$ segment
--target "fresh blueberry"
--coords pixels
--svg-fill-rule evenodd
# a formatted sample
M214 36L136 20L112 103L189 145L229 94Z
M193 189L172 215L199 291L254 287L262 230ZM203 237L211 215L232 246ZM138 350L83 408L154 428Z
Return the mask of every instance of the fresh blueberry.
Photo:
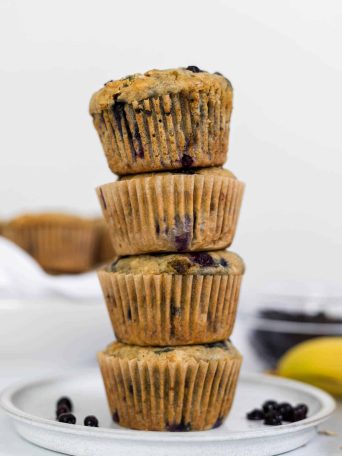
M71 398L65 397L61 397L57 402L57 409L62 405L66 406L69 409L70 413L73 409L73 405L70 399Z
M263 404L262 408L265 414L275 409L277 409L276 408L278 404L276 401L272 400L268 400Z
M305 404L301 404L303 403L296 405L295 409L298 411L299 411L304 415L306 416L308 412L308 406Z
M290 421L293 411L293 407L288 403L284 402L277 405L276 409L283 418L284 421Z
M255 409L248 413L247 414L247 419L250 420L254 421L255 420L263 420L265 417L264 412L260 409Z
M65 413L58 416L58 421L62 423L73 424L77 423L76 422L76 417L71 413Z
M98 419L94 416L93 415L89 415L84 418L84 425L87 426L93 427L97 427L99 426Z
M280 414L275 410L272 410L265 414L264 424L267 425L271 425L273 426L282 424L282 418Z
M306 405L302 404L297 405L299 406L294 407L289 420L291 422L295 422L300 421L306 418L308 409Z
M63 404L59 406L56 411L56 417L58 418L61 414L70 413L70 409L65 405L64 406Z

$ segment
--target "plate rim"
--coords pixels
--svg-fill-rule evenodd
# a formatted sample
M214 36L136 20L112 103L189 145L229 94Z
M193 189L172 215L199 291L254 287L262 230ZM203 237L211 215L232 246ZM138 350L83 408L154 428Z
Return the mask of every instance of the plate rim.
M224 434L209 433L208 431L199 431L186 433L182 432L175 432L143 431L124 428L116 429L87 427L77 424L72 426L68 424L56 422L45 418L39 417L23 411L14 404L12 399L15 394L24 389L31 388L41 383L57 382L88 375L94 375L99 372L96 368L90 369L81 369L65 376L59 375L49 375L27 381L16 382L3 390L0 397L0 406L11 419L33 426L56 432L92 437L97 439L101 438L156 442L180 442L184 443L199 442L209 442L241 440L250 440L267 435L274 436L283 434L292 433L316 426L330 416L336 408L336 402L331 395L316 387L291 379L276 377L269 374L259 373L250 373L242 372L238 381L255 382L262 384L269 383L292 389L302 391L315 397L321 403L321 409L312 416L300 421L283 425L278 427L255 429Z

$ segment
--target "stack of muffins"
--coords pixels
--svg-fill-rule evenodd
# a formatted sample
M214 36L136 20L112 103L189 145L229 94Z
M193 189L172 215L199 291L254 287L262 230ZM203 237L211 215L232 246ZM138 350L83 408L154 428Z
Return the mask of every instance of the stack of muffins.
M219 73L211 74L192 66L185 69L155 70L106 83L91 99L90 112L104 149L110 169L119 176L117 181L98 187L97 191L104 217L109 227L114 249L119 258L98 273L114 331L118 340L107 347L98 357L113 420L123 426L135 429L162 431L184 431L209 429L219 426L228 414L233 399L242 358L229 340L234 324L244 264L238 254L223 250L231 244L235 233L244 186L231 172L222 168L227 154L230 117L232 108L232 87L229 81Z

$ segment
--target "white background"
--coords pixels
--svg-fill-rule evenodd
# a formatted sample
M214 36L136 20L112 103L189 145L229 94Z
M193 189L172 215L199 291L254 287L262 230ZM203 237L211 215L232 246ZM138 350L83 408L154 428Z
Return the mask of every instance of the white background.
M287 0L229 1L96 0L92 1L0 0L0 218L35 209L65 209L91 215L99 210L94 191L94 186L114 179L107 168L100 144L87 111L89 98L107 80L150 69L194 65L212 71L219 71L231 78L235 91L235 98L228 165L247 186L238 232L233 248L245 258L248 268L245 285L258 286L271 278L334 280L341 279L342 234L342 138L342 1Z

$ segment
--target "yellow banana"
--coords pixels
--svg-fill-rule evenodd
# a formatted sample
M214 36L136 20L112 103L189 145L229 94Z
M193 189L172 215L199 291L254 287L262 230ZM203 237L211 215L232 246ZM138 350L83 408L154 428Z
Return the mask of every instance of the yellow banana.
M299 380L319 387L334 395L342 396L342 337L322 337L309 340L298 345L286 352L279 362L277 370L277 374L281 376Z

